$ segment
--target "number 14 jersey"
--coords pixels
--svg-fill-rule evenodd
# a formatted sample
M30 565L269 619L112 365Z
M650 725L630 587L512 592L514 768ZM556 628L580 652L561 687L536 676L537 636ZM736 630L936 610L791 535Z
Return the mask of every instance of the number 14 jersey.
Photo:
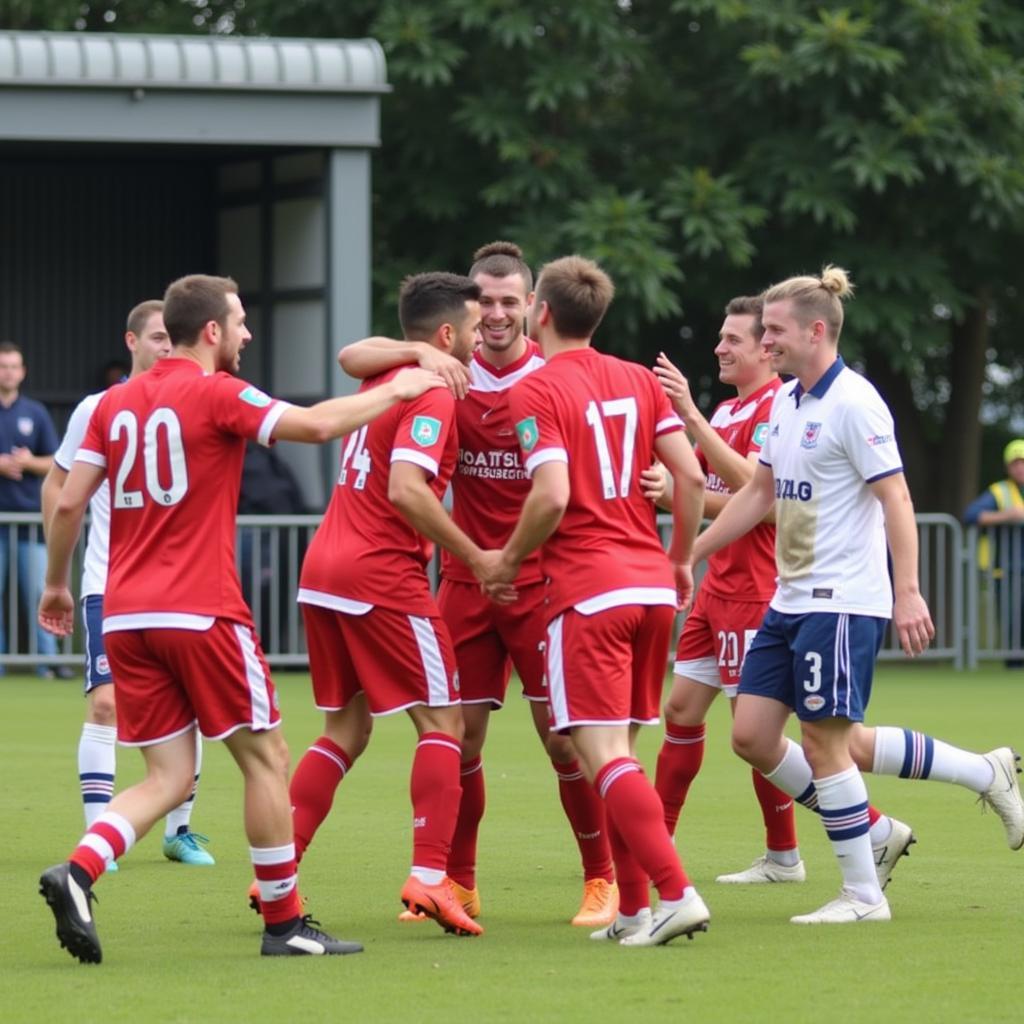
M640 491L640 473L652 464L656 436L683 428L654 375L644 367L597 352L590 347L561 352L510 390L509 407L522 449L525 469L530 476L544 463L555 461L568 464L570 500L560 524L542 548L540 564L549 581L548 619L594 598L587 610L595 611L621 604L675 604L674 576L656 529L656 508Z

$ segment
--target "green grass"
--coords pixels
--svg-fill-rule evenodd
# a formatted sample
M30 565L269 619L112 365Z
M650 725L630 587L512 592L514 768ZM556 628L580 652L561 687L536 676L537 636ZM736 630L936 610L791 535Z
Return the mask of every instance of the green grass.
M480 848L483 938L455 940L433 925L399 925L398 891L409 867L408 777L413 732L405 718L379 721L370 749L339 791L334 810L303 863L302 888L327 930L365 942L364 955L337 959L261 960L258 955L260 924L244 903L251 875L241 823L241 786L237 771L220 744L208 744L194 827L211 836L216 868L190 869L162 860L158 835L150 834L125 858L120 873L100 880L97 917L106 960L98 967L80 965L57 947L50 913L36 892L39 870L67 855L82 830L74 757L83 705L76 685L9 676L0 681L5 717L0 883L5 911L0 946L0 1005L4 1021L162 1021L578 1021L664 1018L774 1022L919 1021L1020 1021L1019 980L1024 899L1024 854L1008 851L998 818L982 814L962 787L868 777L873 802L913 825L920 841L896 870L889 894L895 920L887 924L818 929L792 927L787 919L834 896L839 878L818 820L798 810L808 884L747 889L714 885L714 875L746 866L762 849L762 831L748 773L729 751L727 708L713 708L706 761L683 815L678 842L687 868L713 912L709 933L652 951L597 944L567 924L580 895L579 863L558 804L553 776L518 699L493 719L486 753L488 808ZM974 750L1024 741L1024 676L993 667L970 674L918 665L880 670L871 707L873 722L913 726ZM297 756L319 732L305 677L279 677L287 738ZM136 752L121 750L120 786L139 778L141 759ZM641 755L652 766L661 734L652 728L644 733Z

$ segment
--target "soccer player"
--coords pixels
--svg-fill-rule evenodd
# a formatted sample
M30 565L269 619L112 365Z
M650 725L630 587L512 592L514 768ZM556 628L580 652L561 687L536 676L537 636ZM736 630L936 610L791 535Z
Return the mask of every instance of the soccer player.
M90 500L91 523L84 559L80 597L85 628L85 679L86 713L78 748L79 783L87 829L106 808L113 794L116 763L116 712L114 686L102 637L103 593L106 585L109 544L110 504L109 486L102 485ZM130 376L137 376L171 353L171 344L163 322L162 300L147 300L135 306L128 314L125 341L131 357ZM86 433L90 416L105 392L88 394L73 411L64 436L42 486L42 508L45 528ZM190 820L201 769L202 741L197 731L193 790L187 799L167 816L163 846L164 855L170 860L200 866L215 864L213 857L199 844L208 842L207 838L191 831ZM117 860L110 860L107 871L117 871Z
M476 879L477 839L485 807L485 777L482 757L491 711L502 708L513 665L520 678L536 730L556 772L561 803L580 850L585 889L573 925L596 928L615 920L617 895L602 803L581 770L570 737L551 732L543 659L545 585L537 553L525 559L515 583L519 598L511 605L499 605L484 597L471 570L445 550L442 559L438 605L452 635L459 674L464 726L461 768L462 798L447 871L471 917L480 914L480 898ZM480 547L500 546L510 537L529 488L508 408L508 394L513 385L544 365L538 346L524 334L526 309L532 298L533 275L516 244L497 240L478 249L468 275L481 289L481 343L469 365L468 382L462 379L462 364L451 366L435 346L373 338L344 347L338 358L345 371L358 378L410 361L445 373L455 391L465 395L455 406L460 458L452 481L452 520Z
M61 636L72 631L74 604L68 585L69 562L89 499L107 478L111 491L110 555L103 624L105 643L118 690L117 725L121 743L141 747L147 768L144 780L116 795L67 860L42 873L39 889L55 915L59 943L82 962L100 962L102 953L91 911L92 887L110 860L119 858L160 818L187 797L193 786L196 726L209 738L223 739L242 772L245 785L245 824L265 922L262 955L321 955L359 952L360 945L332 939L301 913L286 775L289 752L280 733L276 693L240 587L235 562L235 515L246 438L266 444L276 439L321 443L357 428L396 403L443 384L438 376L414 369L369 392L298 408L276 400L236 377L241 353L251 337L234 280L194 274L171 283L164 298L164 320L174 351L149 371L109 391L98 404L51 519L46 587L38 610L41 625Z
M702 514L704 479L680 422L650 370L594 351L590 341L614 294L612 281L594 262L572 255L548 264L540 274L529 318L531 336L537 340L548 362L513 388L508 402L532 485L514 531L502 549L487 555L486 582L506 585L515 579L527 556L541 546L541 567L548 578L546 667L554 730L569 731L587 774L605 803L620 898L617 920L592 934L594 939L616 939L627 945L657 945L707 927L709 911L687 878L665 825L661 802L634 755L634 741L639 725L657 721L665 662L677 604L686 606L693 592L690 551ZM656 456L673 478L673 534L668 558L661 545L651 506L639 489L639 473ZM649 906L649 886L653 881L661 901L652 916Z
M424 914L457 935L480 935L483 929L464 909L465 892L455 890L446 870L461 796L460 771L462 724L459 681L450 634L430 591L426 568L435 543L472 567L483 552L449 517L440 500L454 471L458 452L454 396L442 388L401 404L344 439L339 476L326 513L305 555L298 592L307 634L315 703L325 714L324 733L300 760L291 785L297 852L300 858L330 809L335 790L368 743L374 717L406 711L418 734L410 781L413 830L412 870L400 893L407 910ZM414 275L403 282L399 297L399 318L406 340L425 342L467 364L476 344L480 321L479 286L465 276L436 272ZM371 395L402 371L393 369L363 382L360 394Z

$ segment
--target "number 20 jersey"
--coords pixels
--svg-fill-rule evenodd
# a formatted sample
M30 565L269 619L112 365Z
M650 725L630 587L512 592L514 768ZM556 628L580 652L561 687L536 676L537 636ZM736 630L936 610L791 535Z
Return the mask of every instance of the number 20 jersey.
M251 625L251 615L242 595L235 564L235 523L246 439L269 445L273 428L288 404L274 400L243 380L223 372L208 374L193 360L172 357L160 361L147 372L108 390L94 411L84 441L74 459L106 468L111 495L110 560L104 604L104 629L169 625L171 615L219 617Z
M542 547L541 564L549 583L548 619L588 599L609 595L601 605L660 603L675 604L674 577L656 529L654 505L640 493L640 473L651 465L656 436L683 428L654 375L644 367L586 348L559 353L513 388L508 402L529 476L547 461L567 463L570 483L570 501L558 527Z

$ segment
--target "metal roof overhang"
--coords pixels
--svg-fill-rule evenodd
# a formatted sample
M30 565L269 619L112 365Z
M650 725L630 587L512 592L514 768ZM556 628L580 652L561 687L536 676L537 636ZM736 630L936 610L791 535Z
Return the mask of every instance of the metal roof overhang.
M0 142L23 143L154 144L223 147L375 147L379 145L379 96L389 91L384 54L376 40L324 40L74 33L37 33L0 31Z

